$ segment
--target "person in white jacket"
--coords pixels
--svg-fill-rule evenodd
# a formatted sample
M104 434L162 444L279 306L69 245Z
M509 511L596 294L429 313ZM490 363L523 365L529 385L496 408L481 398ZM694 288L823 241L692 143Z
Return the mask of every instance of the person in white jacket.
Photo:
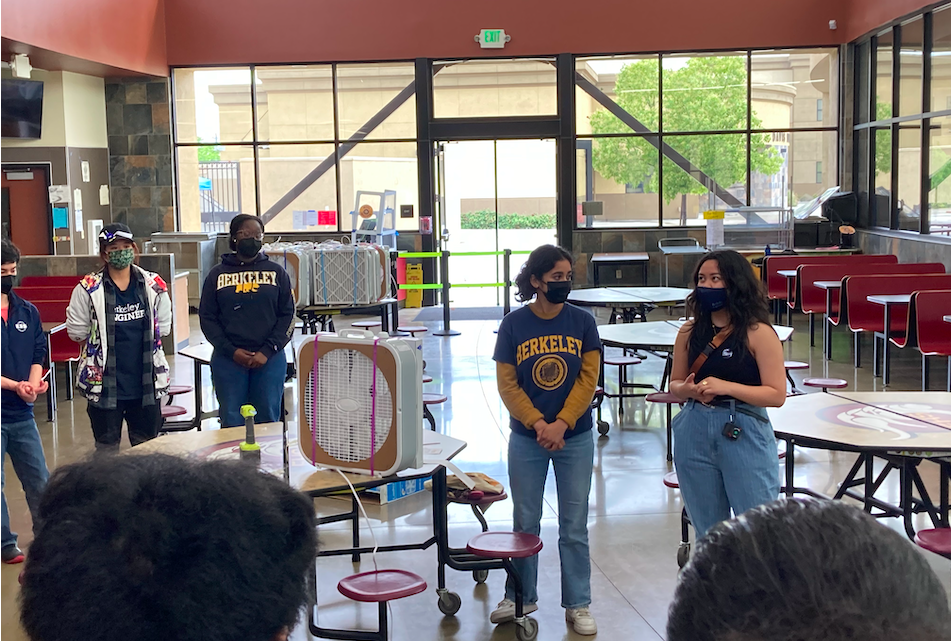
M125 224L115 223L103 228L99 235L100 254L104 262L103 270L86 275L73 291L67 311L67 333L73 341L84 343L75 387L87 400L87 411L95 437L97 451L118 451L123 420L127 422L130 444L134 446L156 437L162 421L159 400L167 394L169 385L168 365L162 347L161 336L168 335L171 329L171 303L166 284L159 275L145 270L135 264L139 252L130 229Z

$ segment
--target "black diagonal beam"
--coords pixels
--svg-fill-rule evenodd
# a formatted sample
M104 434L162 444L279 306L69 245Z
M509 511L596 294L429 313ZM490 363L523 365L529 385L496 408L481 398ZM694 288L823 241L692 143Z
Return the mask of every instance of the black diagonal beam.
M342 158L348 154L357 144L365 140L370 133L397 110L401 106L415 93L415 79L355 132L346 142L341 144L336 153L332 153L319 164L294 186L261 216L265 224L274 218L300 196L329 170L334 167L337 157Z
M733 207L744 207L743 203L716 182L713 178L691 163L687 158L665 143L661 144L657 134L638 120L581 74L576 71L575 78L577 84L616 117L635 132L643 134L654 134L645 138L648 142L660 150L662 154L673 162L684 171L724 202Z

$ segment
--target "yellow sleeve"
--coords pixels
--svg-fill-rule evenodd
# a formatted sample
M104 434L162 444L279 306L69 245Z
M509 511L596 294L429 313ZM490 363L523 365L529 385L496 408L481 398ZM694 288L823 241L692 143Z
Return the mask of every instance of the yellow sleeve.
M561 411L557 414L557 418L565 421L570 429L574 428L577 420L590 410L590 406L596 389L600 371L600 351L594 350L583 354L581 370L569 394Z
M498 390L504 404L512 416L522 423L529 429L533 429L534 424L545 417L533 404L525 392L518 386L516 366L506 363L496 362Z

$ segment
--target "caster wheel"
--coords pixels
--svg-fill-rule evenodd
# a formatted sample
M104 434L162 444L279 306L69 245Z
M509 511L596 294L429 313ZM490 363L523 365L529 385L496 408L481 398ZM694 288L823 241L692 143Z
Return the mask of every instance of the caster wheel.
M681 545L678 550L677 555L677 563L679 568L683 568L686 564L689 558L690 554L690 543Z
M610 430L610 426L607 422L603 421L598 421L597 426L598 431L601 436L606 436Z
M478 584L483 584L487 579L489 574L489 570L473 570L472 575L474 581Z
M438 608L445 616L452 616L456 614L461 607L462 602L460 596L453 592L446 592L438 599Z
M538 624L536 620L529 617L525 617L523 622L517 623L516 634L517 641L533 641L537 638L538 632Z

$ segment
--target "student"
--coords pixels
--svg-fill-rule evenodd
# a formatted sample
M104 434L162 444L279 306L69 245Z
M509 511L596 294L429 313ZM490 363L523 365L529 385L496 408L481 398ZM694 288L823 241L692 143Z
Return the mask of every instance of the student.
M134 446L156 437L162 421L159 400L167 394L169 385L169 370L160 339L171 331L171 303L166 284L159 275L142 269L136 263L139 251L129 227L118 222L103 227L99 235L100 255L104 264L101 270L86 275L73 291L67 311L67 332L72 340L84 343L76 386L87 401L87 408L98 452L118 452L124 419L127 424L130 443Z
M667 641L889 641L893 639L950 639L951 619L946 592L925 558L905 537L881 524L864 512L841 501L783 499L749 510L738 518L717 524L699 541L692 558L682 571L668 614Z
M281 421L280 408L287 367L284 348L291 338L294 327L295 307L290 280L283 267L272 261L261 251L265 226L259 217L240 213L231 220L229 245L235 253L223 255L221 263L211 270L204 284L199 309L201 328L206 338L214 347L211 368L222 428L244 425L240 412L241 405L252 404L257 410L256 423Z
M44 363L47 357L47 343L38 311L34 305L16 295L13 290L20 256L18 248L7 239L3 239L0 263L0 296L2 315L2 393L0 400L0 425L2 429L1 482L5 487L5 462L7 452L23 488L35 528L40 497L49 477L42 444L34 418L33 405L38 395L47 392L48 386L42 375ZM2 562L8 564L22 563L24 556L18 545L17 533L11 531L5 492L2 496Z
M714 251L701 258L693 277L695 289L686 299L689 321L681 328L675 343L670 390L687 404L673 421L674 459L681 490L691 521L700 537L716 523L742 513L751 508L776 499L780 491L776 441L765 408L782 406L787 395L782 345L770 324L766 298L749 263L734 250Z
M546 244L533 251L516 279L519 301L535 301L507 315L500 325L495 352L499 393L511 416L508 461L510 490L514 505L514 531L539 535L543 496L549 465L553 464L557 489L562 601L568 621L579 635L595 635L598 628L589 608L591 601L587 516L594 452L590 406L596 387L600 364L600 342L593 316L565 302L571 289L572 255L561 247ZM526 614L536 610L538 557L513 560L521 579ZM496 624L512 620L515 616L514 587L508 583L505 596L489 619Z
M129 455L96 458L56 470L40 505L41 522L22 576L20 620L32 641L201 641L285 641L304 606L313 595L312 572L316 554L316 522L311 500L271 475L240 461L210 461L157 454Z

